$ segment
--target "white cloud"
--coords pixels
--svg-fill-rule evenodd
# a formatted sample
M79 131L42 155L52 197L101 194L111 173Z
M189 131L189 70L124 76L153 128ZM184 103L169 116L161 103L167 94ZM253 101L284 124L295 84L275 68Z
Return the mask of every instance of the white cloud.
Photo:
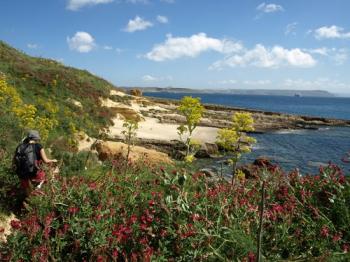
M239 82L236 80L231 79L229 80L222 80L218 82L218 84L225 85L233 84L237 84Z
M344 28L336 26L337 25L333 25L328 27L327 26L321 27L315 30L314 33L315 38L319 40L324 39L332 39L336 38L345 39L350 38L350 32L344 32Z
M124 52L124 50L120 48L116 48L115 51L119 54L123 52Z
M167 22L168 24L168 18L165 16L158 15L157 17L157 21L160 23L166 24Z
M106 45L102 47L104 48L102 49L107 50L113 50L113 47Z
M214 38L207 37L206 33L201 33L186 37L174 37L171 35L167 35L167 38L165 42L161 44L155 45L152 50L144 56L150 60L159 62L167 60L172 60L177 59L183 57L195 57L204 52L210 50L222 53L229 53L240 50L243 46L237 42L233 42L229 40L222 40Z
M142 4L147 4L150 2L147 0L126 0L127 3L137 4L141 3Z
M71 50L76 51L82 53L87 53L89 52L96 46L94 38L88 33L86 32L77 32L72 38L68 37L67 38L67 42Z
M285 29L285 35L296 35L296 27L298 23L297 22L293 22L293 23L288 24Z
M38 45L37 44L29 43L28 42L27 47L30 49L37 49L38 47Z
M175 3L175 0L160 0L160 2L170 3L169 4Z
M136 16L135 19L131 20L129 20L128 24L124 29L124 31L132 33L131 32L146 30L148 28L153 26L153 23L149 22L150 21L145 20L138 16Z
M283 84L286 88L294 89L313 90L338 90L349 91L350 89L350 85L344 83L337 80L333 80L328 78L319 78L315 80L293 79L286 79Z
M349 53L347 49L340 49L331 57L334 62L338 65L341 65L345 63L348 59L348 57Z
M158 79L157 78L150 75L144 75L142 78L143 81L146 82L154 82Z
M264 2L259 5L258 5L256 9L259 11L266 13L271 13L275 12L284 11L284 9L281 5L275 4L267 4Z
M174 79L170 76L162 77L157 77L150 75L145 75L142 77L142 81L145 82L155 82L170 81Z
M309 49L305 49L305 51L310 52L308 53L320 55L326 57L327 57L334 62L335 62L336 65L341 65L345 63L348 59L349 52L348 50L343 48L339 49L338 48L334 48L320 47L322 48Z
M255 86L259 85L259 86L271 84L271 81L269 80L246 80L242 82L244 83L242 84Z
M247 50L246 49L241 52L237 54L232 54L228 56L222 60L215 62L209 69L220 69L225 66L234 67L241 66L239 67L253 66L265 68L278 68L282 66L303 67L312 67L317 63L315 59L308 53L303 51L298 48L290 49L286 49L280 46L275 46L271 48L267 48L261 44L257 44L253 49Z
M325 56L329 56L328 55L330 51L330 49L325 47L321 47L321 48L310 49L306 49L306 51L312 53Z
M78 10L83 7L86 6L91 6L101 4L105 4L113 2L115 0L68 0L67 7L67 9L74 11Z

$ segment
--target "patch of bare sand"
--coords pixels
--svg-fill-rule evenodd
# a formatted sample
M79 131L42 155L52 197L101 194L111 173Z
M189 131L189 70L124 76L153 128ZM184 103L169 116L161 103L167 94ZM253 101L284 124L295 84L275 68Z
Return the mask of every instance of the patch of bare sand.
M144 121L139 123L139 128L137 131L137 137L139 138L161 140L169 141L172 140L178 140L179 138L177 131L178 124L168 124L160 123L158 119L146 117ZM206 142L211 143L215 142L218 130L217 128L200 126L195 129L193 134L193 138L203 143ZM110 131L109 135L113 137L121 137L121 133L123 130L123 120L116 118L118 119L114 119L114 126L110 128Z
M122 97L126 96L126 94L120 91L118 91L113 89L110 91L110 95L113 96L114 95Z

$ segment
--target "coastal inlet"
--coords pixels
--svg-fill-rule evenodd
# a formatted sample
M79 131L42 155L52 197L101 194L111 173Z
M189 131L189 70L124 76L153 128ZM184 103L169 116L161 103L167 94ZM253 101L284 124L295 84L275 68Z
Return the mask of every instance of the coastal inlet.
M146 93L143 95L169 99L180 99L186 95L190 95L201 98L203 103L221 104L216 109L214 105L208 108L215 109L212 115L217 114L217 118L221 118L220 113L225 107L221 105L232 106L241 106L247 108L256 108L251 112L260 112L262 114L257 116L257 130L263 132L252 135L257 139L258 143L254 147L252 153L244 156L241 163L249 163L260 157L265 157L279 164L287 171L297 168L303 173L317 173L320 166L326 165L331 161L346 170L350 170L350 165L342 161L342 160L350 150L350 132L349 121L339 122L336 119L350 120L350 98L321 98L299 97L259 96L230 95L214 94L199 94L167 93L164 92L160 93ZM211 160L211 164L219 170L221 165L215 160ZM274 111L280 111L273 113L263 112L259 110ZM298 120L299 115L307 115ZM280 114L279 112L284 112L292 115ZM229 173L229 167L224 171ZM216 125L214 120L211 125ZM324 118L331 117L331 119Z

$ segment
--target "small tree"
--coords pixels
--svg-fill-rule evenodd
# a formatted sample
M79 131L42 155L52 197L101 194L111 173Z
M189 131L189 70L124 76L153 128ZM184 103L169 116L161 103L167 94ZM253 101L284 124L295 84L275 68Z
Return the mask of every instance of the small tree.
M225 150L225 152L232 154L231 160L232 170L232 183L236 172L236 168L237 164L243 153L247 153L251 151L252 144L256 143L256 141L253 137L247 136L245 132L249 132L254 130L253 124L254 122L252 117L250 113L244 113L236 112L232 118L232 124L231 128L224 128L218 131L218 134L216 143Z
M128 147L127 148L126 160L125 165L125 173L127 167L131 150L134 144L137 132L138 126L138 122L137 122L133 120L124 120L123 126L124 130L122 132L123 136L124 134L125 141Z
M193 132L197 126L200 122L203 113L205 109L200 102L200 98L194 98L190 96L186 96L181 99L180 105L177 109L181 115L185 116L185 123L180 125L178 128L178 132L181 141L183 141L186 147L186 153L185 160L191 163L194 158L194 152L198 147L198 143L194 142L192 138Z

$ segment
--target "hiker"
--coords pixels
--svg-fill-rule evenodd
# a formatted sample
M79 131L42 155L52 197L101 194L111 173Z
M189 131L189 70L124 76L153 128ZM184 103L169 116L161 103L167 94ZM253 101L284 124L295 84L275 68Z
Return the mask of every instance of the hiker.
M24 191L25 195L28 196L34 187L40 186L44 183L45 179L45 172L39 166L43 163L55 163L58 161L55 159L49 159L46 155L45 151L43 147L39 142L41 138L37 130L30 130L26 137L23 141L16 149L15 154L13 160L13 165L15 170L21 181L21 187Z

